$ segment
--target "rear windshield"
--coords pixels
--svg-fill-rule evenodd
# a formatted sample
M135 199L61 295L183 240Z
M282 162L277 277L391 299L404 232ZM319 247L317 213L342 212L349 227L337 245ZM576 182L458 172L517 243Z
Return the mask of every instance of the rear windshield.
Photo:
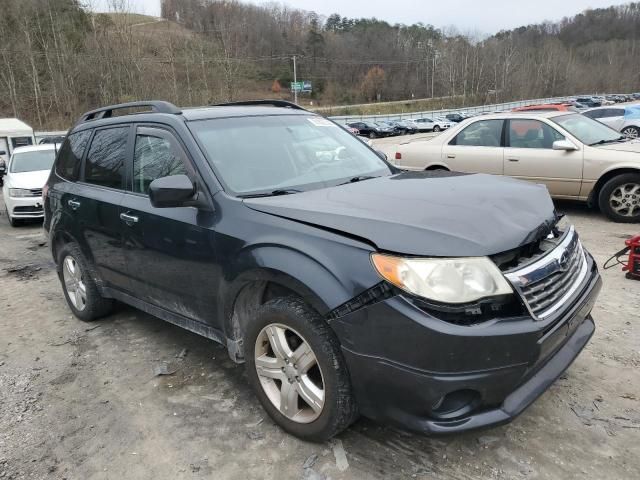
M204 120L191 122L190 127L205 150L208 158L218 173L226 189L237 195L261 193L282 189L308 190L336 185L358 176L376 176L389 175L391 171L389 166L360 140L333 123L321 117L294 115L278 115Z
M11 162L10 172L15 173L19 173L35 171L50 170L55 159L55 151L53 150L46 150L26 152L15 153Z

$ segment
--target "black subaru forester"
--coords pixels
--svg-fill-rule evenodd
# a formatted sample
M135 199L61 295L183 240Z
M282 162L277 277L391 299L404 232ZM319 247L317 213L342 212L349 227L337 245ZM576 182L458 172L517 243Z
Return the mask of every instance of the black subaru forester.
M595 264L572 227L558 215L544 186L497 176L448 172L400 172L366 144L332 122L284 101L256 101L182 110L166 102L144 102L107 107L84 114L65 139L44 192L45 226L66 299L75 316L88 322L108 314L117 300L226 345L232 359L246 365L249 382L266 411L285 430L304 439L322 441L345 429L359 414L425 434L456 432L507 422L524 410L570 365L595 331L590 313L602 284Z

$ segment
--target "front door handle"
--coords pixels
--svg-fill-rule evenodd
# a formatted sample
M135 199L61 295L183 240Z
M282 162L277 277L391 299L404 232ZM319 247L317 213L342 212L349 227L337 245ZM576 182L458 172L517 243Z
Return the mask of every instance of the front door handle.
M81 206L81 203L79 201L75 200L69 200L68 203L69 207L73 210L75 211L76 210Z
M120 215L120 219L125 222L128 226L131 226L137 223L138 223L139 219L137 216L130 215L126 213L121 213Z
M519 158L513 157L509 158L508 157L508 161L513 162L519 162Z
M455 159L456 155L455 157L455 154L447 154L447 158L450 159Z

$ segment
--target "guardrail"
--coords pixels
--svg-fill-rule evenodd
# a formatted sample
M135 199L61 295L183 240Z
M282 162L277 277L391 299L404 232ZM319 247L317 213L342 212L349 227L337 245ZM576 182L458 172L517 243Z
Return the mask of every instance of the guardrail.
M369 115L333 116L327 117L339 123L348 123L356 121L374 121L394 120L439 117L454 113L483 113L510 110L524 106L563 102L576 97L563 96L565 97L543 98L517 101L497 104L463 107L459 108L393 114Z

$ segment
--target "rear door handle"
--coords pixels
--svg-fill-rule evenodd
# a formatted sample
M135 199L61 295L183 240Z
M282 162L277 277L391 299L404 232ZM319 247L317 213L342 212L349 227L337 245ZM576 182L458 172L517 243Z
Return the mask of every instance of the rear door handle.
M76 210L81 206L81 203L79 201L75 200L69 200L68 203L69 207L73 210L75 211Z
M510 161L511 162L519 162L519 158L512 157L507 159Z
M130 215L126 213L121 213L120 216L121 220L125 222L128 226L131 226L137 223L138 223L139 219L137 216Z
M452 159L456 158L455 154L447 154L447 158Z

